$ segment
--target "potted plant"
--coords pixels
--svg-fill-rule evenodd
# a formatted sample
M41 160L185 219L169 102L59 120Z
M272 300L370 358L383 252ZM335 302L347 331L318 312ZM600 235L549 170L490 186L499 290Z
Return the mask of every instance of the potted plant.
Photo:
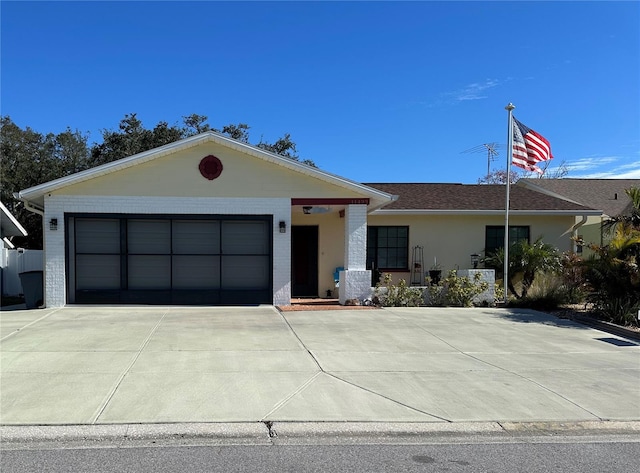
M432 268L428 271L431 284L436 285L440 282L442 273L441 265L437 263L437 258L434 258L434 265L430 267Z

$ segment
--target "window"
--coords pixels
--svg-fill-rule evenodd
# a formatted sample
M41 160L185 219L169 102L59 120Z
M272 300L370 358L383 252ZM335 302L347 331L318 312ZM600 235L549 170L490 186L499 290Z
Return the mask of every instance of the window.
M485 251L485 255L490 255L500 248L504 248L504 226L486 226ZM509 244L512 245L522 240L530 241L530 226L509 226Z
M367 268L371 269L388 270L408 270L408 226L369 226L367 234Z

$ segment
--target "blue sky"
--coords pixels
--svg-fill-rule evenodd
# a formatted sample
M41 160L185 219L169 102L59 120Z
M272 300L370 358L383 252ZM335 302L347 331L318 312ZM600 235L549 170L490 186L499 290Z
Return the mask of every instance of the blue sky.
M251 125L251 142L272 141L289 132L303 158L313 159L320 168L360 182L475 182L487 171L487 154L462 152L494 141L503 147L492 169L506 166L507 114L504 108L510 101L516 105L515 117L550 140L556 165L564 161L570 168L569 177L611 177L640 178L640 2L65 2L1 2L1 114L43 133L63 131L67 126L89 133L89 142L100 141L102 129L115 129L125 114L135 112L149 129L162 120L173 124L192 113L207 115L213 128L240 121Z

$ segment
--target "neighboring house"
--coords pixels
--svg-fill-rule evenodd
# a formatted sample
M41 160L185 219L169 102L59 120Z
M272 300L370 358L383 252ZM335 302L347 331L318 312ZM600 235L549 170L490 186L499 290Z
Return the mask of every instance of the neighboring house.
M16 246L11 242L11 238L17 236L27 236L27 232L24 228L12 214L3 203L0 202L0 237L3 243L3 248L7 248L12 249Z
M624 191L633 187L640 188L640 179L563 179L520 179L515 187L522 187L554 197L581 204L602 211L601 215L587 216L576 216L576 224L578 225L577 236L583 240L585 244L593 243L601 245L606 243L607 237L602 231L602 223L608 218L631 213L632 203ZM590 253L589 248L584 248L585 255ZM578 246L577 250L580 254L583 249Z
M11 239L16 236L27 236L27 232L24 228L6 206L0 202L0 237L2 240L2 248L0 256L0 291L3 296L16 296L22 293L22 289L19 277L19 272L25 270L23 249L16 250L14 245ZM38 269L42 268L41 260L35 254L35 264L41 263ZM34 255L29 253L29 257L32 261ZM26 269L31 269L28 265Z
M292 297L335 295L334 271L339 267L339 302L370 295L371 271L367 269L367 252L378 260L377 268L407 272L413 246L423 245L425 256L438 258L444 269L470 267L469 255L499 244L504 203L504 186L361 184L215 133L208 132L22 191L18 195L27 208L44 215L45 295L47 307L78 303L227 305L232 304L289 304ZM531 240L540 235L563 250L571 248L569 238L576 215L596 215L593 209L522 189L513 190L511 225L523 232L525 227Z
M408 183L372 183L366 185L399 196L396 201L370 214L368 220L371 229L379 228L378 254L377 259L373 251L369 251L369 263L386 272L393 272L409 281L410 269L415 262L407 259L413 256L412 248L419 245L423 249L425 272L437 262L445 271L449 269L465 269L471 266L471 255L478 254L484 256L504 246L504 237L506 190L504 185L483 185ZM512 186L510 194L510 213L509 222L511 243L521 239L533 241L539 237L563 251L573 250L571 237L575 231L576 216L598 216L600 212L582 205L535 192L523 187ZM386 243L393 251L379 249L385 245L379 234L389 233L395 227L397 235L403 234L403 238L388 239ZM374 249L375 230L369 233L369 248Z

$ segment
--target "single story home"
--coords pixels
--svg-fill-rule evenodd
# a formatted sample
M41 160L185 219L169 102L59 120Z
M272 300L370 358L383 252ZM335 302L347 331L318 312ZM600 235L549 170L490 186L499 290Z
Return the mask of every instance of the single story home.
M292 297L335 295L337 289L340 302L369 296L373 268L407 276L416 246L423 247L423 258L436 260L445 269L470 267L470 255L499 245L504 217L504 187L452 184L361 184L210 131L195 136L21 191L18 195L27 208L43 216L45 263L45 300L47 307L71 304L186 304L209 305L255 304L289 305ZM576 216L599 214L594 209L522 188L512 188L511 231L533 238L540 235L563 250L570 250Z
M504 246L506 189L504 185L472 185L443 183L373 183L366 185L398 196L397 200L382 208L372 212L368 219L369 228L387 233L393 228L403 229L408 235L404 248L398 252L404 259L391 264L382 260L377 260L377 267L397 273L397 277L409 281L413 278L410 269L414 269L416 263L422 265L422 261L406 261L405 254L413 258L412 248L422 248L426 273L432 267L447 269L466 269L471 267L473 259L481 258ZM509 221L510 241L514 243L522 239L533 241L541 236L545 242L555 246L561 251L575 251L575 244L571 238L577 231L576 216L598 216L601 212L582 205L546 195L518 186L511 186ZM368 251L369 263L375 262L375 252ZM370 240L370 249L375 247Z
M583 205L591 208L601 210L600 215L576 215L576 223L578 230L577 237L587 245L591 243L599 245L606 244L608 236L603 233L602 226L603 222L609 218L621 215L631 215L632 204L625 191L631 188L640 188L640 179L578 179L566 178L564 179L520 179L516 185L547 195ZM588 248L584 248L584 256L592 253ZM583 247L581 244L577 249L577 253L583 253Z

